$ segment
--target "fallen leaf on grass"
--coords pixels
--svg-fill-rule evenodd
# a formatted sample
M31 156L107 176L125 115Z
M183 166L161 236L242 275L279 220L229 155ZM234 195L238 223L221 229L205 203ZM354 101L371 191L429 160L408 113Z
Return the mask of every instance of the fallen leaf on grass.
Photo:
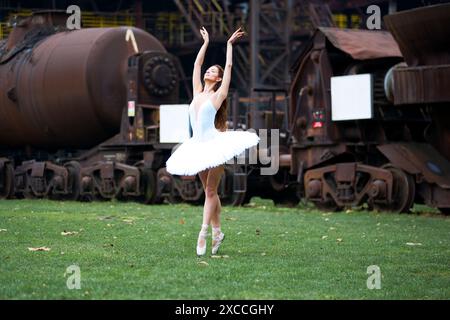
M209 266L209 264L205 261L200 261L199 260L198 265L203 266Z
M323 235L321 239L323 240L328 238L328 236L324 235L324 237Z
M51 249L52 248L44 247L28 247L28 250L31 251L50 251Z
M180 224L184 225L185 223L185 221L182 217L179 222Z
M6 229L0 229L0 232L6 232L8 230Z
M337 238L336 240L338 243L343 242L343 239L341 238Z
M406 243L406 245L411 246L420 246L423 244L421 243L417 243L410 242Z
M97 218L100 220L106 220L113 219L116 217L114 216L104 216Z
M78 233L77 231L67 231L63 230L65 231L61 232L61 235L66 236L79 234Z

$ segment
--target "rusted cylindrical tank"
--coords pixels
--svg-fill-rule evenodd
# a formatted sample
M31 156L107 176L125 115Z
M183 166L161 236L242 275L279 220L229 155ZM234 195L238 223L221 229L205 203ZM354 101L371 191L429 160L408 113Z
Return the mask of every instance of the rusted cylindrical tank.
M150 50L166 52L162 44L154 37L141 29L125 27L117 28L94 28L59 32L39 41L33 48L26 48L7 61L0 62L0 145L14 147L27 145L52 148L67 147L90 147L110 137L119 130L122 110L126 104L126 77L128 57L136 53L130 36L126 42L127 31L132 30L139 52Z

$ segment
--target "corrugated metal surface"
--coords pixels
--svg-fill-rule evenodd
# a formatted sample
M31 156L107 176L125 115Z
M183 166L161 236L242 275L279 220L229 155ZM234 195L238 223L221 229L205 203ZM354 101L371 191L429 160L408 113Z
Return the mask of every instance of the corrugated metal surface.
M396 105L421 103L433 103L450 102L450 65L444 65L442 66L429 66L406 68L399 68L394 71L394 93L395 91L394 102Z
M390 33L383 31L372 31L348 29L326 28L319 28L320 30L335 47L349 54L353 59L362 60L391 57L402 57L399 47Z

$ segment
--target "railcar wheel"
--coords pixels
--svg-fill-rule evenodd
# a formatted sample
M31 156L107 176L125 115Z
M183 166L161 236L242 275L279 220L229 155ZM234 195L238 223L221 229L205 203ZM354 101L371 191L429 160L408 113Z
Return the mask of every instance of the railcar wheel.
M158 188L156 198L156 202L160 201L161 203L165 199L171 204L177 204L182 202L182 198L178 193L174 185L174 176L167 172L166 168L160 168L157 173L156 184L157 182Z
M0 173L0 199L9 199L13 197L14 193L14 170L13 166L9 163L8 163L6 164L5 164L3 169Z
M156 174L152 169L143 167L139 168L141 175L141 182L142 194L139 198L140 202L144 203L145 204L152 204L156 202L157 194L157 187Z
M391 165L386 165L381 168L389 170L393 176L393 196L392 203L388 204L375 204L374 206L376 210L383 211L388 211L398 213L409 213L412 206L413 206L415 197L415 183L413 177L408 174L402 170Z
M81 190L80 183L80 175L81 167L79 163L75 161L70 161L64 165L68 171L68 185L69 193L64 195L54 195L56 194L51 195L51 199L56 200L76 201L80 199L80 194Z

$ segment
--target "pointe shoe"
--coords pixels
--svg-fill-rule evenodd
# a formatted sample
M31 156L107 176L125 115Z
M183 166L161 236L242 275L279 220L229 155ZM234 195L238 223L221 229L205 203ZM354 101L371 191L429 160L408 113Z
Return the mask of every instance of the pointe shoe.
M199 238L197 244L196 251L198 256L202 256L205 255L206 251L206 243L207 231L200 231L199 236ZM201 239L204 241L204 246L202 247L201 248L198 244Z
M225 237L224 233L220 232L221 233L217 236L213 237L212 254L213 255L217 254L218 251L220 246L222 243Z

